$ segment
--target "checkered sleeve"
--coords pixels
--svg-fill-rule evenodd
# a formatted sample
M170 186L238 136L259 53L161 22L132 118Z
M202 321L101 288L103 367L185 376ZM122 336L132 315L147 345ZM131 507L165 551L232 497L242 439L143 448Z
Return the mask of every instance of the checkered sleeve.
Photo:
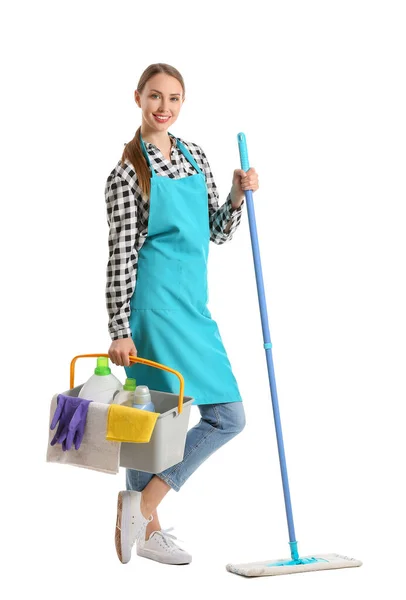
M138 227L137 222L137 199L129 183L120 176L112 173L107 180L105 188L105 195L109 232L108 239L109 255L106 272L106 304L108 315L108 329L112 340L133 336L129 325L130 307L130 300L135 288L138 257L137 246Z
M219 206L219 196L212 172L206 156L201 148L201 153L208 191L209 216L210 234L210 240L216 244L219 245L231 240L241 221L242 211L245 200L238 209L233 209L231 201L231 191L228 195L226 200L223 205ZM225 234L224 230L231 219L232 223L229 232Z

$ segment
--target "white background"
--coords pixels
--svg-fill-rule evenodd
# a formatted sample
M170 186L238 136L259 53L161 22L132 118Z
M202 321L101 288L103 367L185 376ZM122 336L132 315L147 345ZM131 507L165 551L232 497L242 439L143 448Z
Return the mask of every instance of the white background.
M403 596L405 413L405 160L406 156L405 5L401 1L168 2L20 2L1 10L2 72L2 296L2 542L8 562L3 567L2 587L9 589L8 597L74 598L150 597L205 598L210 595L292 598L294 593L311 599ZM271 578L245 579L226 572L224 564L288 557L289 547L246 212L239 230L229 244L211 247L209 271L211 312L218 323L243 395L248 425L243 432L202 465L178 493L170 491L159 509L162 527L171 527L194 557L191 566L165 566L136 556L125 567L117 559L113 541L117 492L125 487L123 469L115 476L45 462L50 401L54 393L68 389L69 361L78 353L107 352L110 343L104 297L108 229L104 201L105 180L140 124L141 114L132 97L142 71L153 62L166 62L178 68L186 81L186 101L171 132L201 145L208 157L223 203L230 188L233 170L240 167L236 133L246 133L250 162L259 174L260 187L254 197L297 536L301 555L333 551L362 559L362 568ZM77 371L78 383L90 376L93 365L83 360ZM199 420L198 408L193 408L190 426ZM112 372L124 379L124 369L116 367Z

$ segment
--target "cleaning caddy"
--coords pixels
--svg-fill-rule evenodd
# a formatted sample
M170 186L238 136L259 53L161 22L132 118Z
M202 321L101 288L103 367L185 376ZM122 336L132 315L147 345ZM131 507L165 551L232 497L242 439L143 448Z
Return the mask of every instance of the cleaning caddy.
M46 459L49 462L68 464L114 474L119 473L119 466L151 473L159 473L183 460L191 406L194 398L184 395L184 378L179 372L168 367L140 357L130 356L130 363L140 363L170 372L179 378L180 386L179 395L165 392L150 390L151 400L155 408L155 413L119 404L93 401L80 398L79 394L85 384L74 386L74 376L76 359L84 357L109 357L105 354L88 354L76 356L72 359L70 367L70 390L54 395L51 402L49 424L50 428ZM54 431L58 423L58 430Z

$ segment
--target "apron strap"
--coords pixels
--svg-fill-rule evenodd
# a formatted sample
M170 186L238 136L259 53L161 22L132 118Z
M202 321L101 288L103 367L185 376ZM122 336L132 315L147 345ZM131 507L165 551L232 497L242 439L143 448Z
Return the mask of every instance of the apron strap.
M177 145L181 151L187 159L193 166L196 170L199 173L204 175L197 163L193 157L184 145L177 139Z

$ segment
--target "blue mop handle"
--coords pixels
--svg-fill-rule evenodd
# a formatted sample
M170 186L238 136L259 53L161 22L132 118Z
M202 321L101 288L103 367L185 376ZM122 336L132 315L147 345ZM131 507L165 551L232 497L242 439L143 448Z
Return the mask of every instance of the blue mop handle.
M281 423L272 354L272 345L270 335L266 302L256 224L252 190L246 190L245 195L247 207L252 248L261 318L263 337L267 363L273 410L282 480L289 534L292 559L297 560L298 558L297 543L295 533L286 462ZM238 141L241 164L241 167L246 173L249 169L248 152L244 133L239 133L237 137Z

